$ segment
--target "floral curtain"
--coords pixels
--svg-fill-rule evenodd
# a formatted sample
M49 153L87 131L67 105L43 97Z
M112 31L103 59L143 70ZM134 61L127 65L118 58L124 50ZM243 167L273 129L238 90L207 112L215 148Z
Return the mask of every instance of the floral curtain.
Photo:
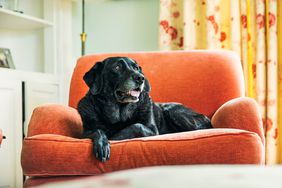
M241 57L244 74L245 75L246 95L255 98L258 102L263 119L266 139L266 164L273 164L282 163L282 145L279 141L282 137L282 17L282 0L160 0L160 49L165 50L202 49L227 49L235 51Z

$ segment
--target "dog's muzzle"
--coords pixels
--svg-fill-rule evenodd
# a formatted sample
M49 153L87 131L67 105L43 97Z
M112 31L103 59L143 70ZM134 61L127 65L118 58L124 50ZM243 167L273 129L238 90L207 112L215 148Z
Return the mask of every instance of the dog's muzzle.
M142 91L143 91L144 85L143 83L141 86L133 89L127 90L121 89L117 89L115 92L115 96L118 102L124 103L137 102L139 101L139 97Z

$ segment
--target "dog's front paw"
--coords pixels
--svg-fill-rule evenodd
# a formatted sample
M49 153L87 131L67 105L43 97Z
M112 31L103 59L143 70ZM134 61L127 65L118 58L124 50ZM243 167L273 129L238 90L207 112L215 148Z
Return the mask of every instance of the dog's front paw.
M95 138L94 139L94 146L93 151L97 159L101 161L102 162L104 162L109 159L110 155L110 145L107 138L105 134L101 134L97 133L100 135Z
M95 143L94 149L94 153L97 159L101 161L102 162L104 162L109 159L110 155L110 144L107 142L98 142L97 144Z

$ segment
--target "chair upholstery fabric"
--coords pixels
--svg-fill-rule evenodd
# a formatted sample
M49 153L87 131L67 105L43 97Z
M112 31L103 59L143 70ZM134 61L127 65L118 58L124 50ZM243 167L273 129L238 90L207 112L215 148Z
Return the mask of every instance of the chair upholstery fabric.
M148 52L116 54L96 54L82 57L78 61L73 74L70 87L69 106L53 104L41 106L34 110L28 129L28 134L24 141L22 151L22 165L24 174L33 177L38 182L40 177L49 177L87 175L93 175L120 170L146 166L166 165L209 164L264 164L264 140L261 117L256 102L252 99L244 97L244 88L243 75L240 60L233 52L227 51L205 50L197 50L195 51ZM109 56L127 56L136 60L142 67L143 71L151 84L152 90L150 94L155 102L179 102L191 108L212 118L213 129L194 131L118 141L111 141L111 155L110 160L104 163L97 161L92 152L93 145L90 139L81 139L82 129L81 119L76 109L79 100L84 96L88 89L83 81L82 77L95 63ZM32 178L27 183L32 184Z

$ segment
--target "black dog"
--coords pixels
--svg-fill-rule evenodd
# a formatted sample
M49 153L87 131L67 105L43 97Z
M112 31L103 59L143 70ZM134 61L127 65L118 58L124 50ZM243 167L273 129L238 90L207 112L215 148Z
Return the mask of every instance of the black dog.
M113 140L129 139L131 138L151 136L168 133L172 133L210 128L212 127L209 118L201 114L196 113L182 105L177 103L154 103L148 94L150 87L148 80L144 76L141 69L134 60L126 57L110 57L101 62L98 62L82 77L90 89L84 98L82 98L78 105L78 112L80 113L83 123L83 137L92 139L94 143L93 151L97 159L104 162L109 159L110 151L110 147L108 139Z

